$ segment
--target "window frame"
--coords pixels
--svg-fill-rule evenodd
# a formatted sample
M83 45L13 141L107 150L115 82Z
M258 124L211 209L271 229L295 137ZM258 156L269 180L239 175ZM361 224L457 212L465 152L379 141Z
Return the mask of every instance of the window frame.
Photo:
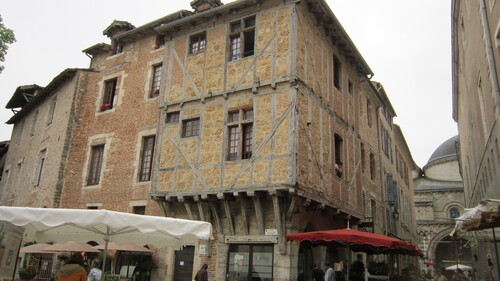
M342 91L342 64L337 56L334 55L333 58L333 84L335 88L339 91Z
M158 97L160 94L161 84L161 80L163 69L163 65L164 64L160 63L152 66L151 87L150 91L149 96L150 99Z
M198 117L194 117L196 118L191 118L182 120L182 138L186 138L199 136L200 132L200 118ZM192 126L189 129L188 126Z
M229 23L229 61L235 61L247 57L255 55L256 33L256 25L257 23L255 14L252 16L246 17ZM251 42L254 45L248 50L246 49ZM253 24L247 26L247 21L252 21L253 19ZM237 44L233 41L238 39ZM237 49L234 45L238 45ZM237 28L234 26L239 25ZM239 52L235 52L236 49ZM252 34L253 38L250 36Z
M35 174L35 180L34 185L35 187L39 187L40 185L44 167L46 159L46 154L47 150L45 149L44 149L40 151L39 156L37 167Z
M334 132L334 167L335 175L340 178L344 177L343 176L343 170L344 166L343 159L343 141L342 137L338 134Z
M207 40L206 31L189 36L189 54L196 54L204 52L206 50ZM194 47L195 45L196 43L196 48Z
M157 35L155 39L155 49L159 49L164 48L165 44L165 39L164 35Z
M100 112L108 111L109 110L113 109L114 99L115 99L118 81L118 77L108 79L104 81L103 86L103 93L102 100L100 108Z
M86 183L87 186L99 185L102 171L104 154L105 144L97 144L91 146L89 166L87 174Z
M262 268L262 265L258 265L254 266L254 262L261 259L253 257L258 253L265 253L270 254L271 261L266 263L270 268L269 273L271 275L268 279L264 277L262 280L273 280L274 276L274 244L248 244L240 243L236 244L230 243L228 249L226 268L227 274L230 280L234 279L234 270L236 264L236 259L230 260L233 253L237 254L241 254L243 258L242 262L243 268L247 268L246 276L248 280L253 279L248 277L250 277L256 268ZM258 252L255 248L262 247L263 252ZM245 265L245 255L248 259L248 263L249 264ZM248 247L248 251L244 248ZM261 274L263 272L255 272Z
M232 161L250 159L253 153L254 128L255 112L252 105L235 109L232 109L227 112L227 141L228 139L226 154L226 161ZM250 111L252 115L249 115ZM235 120L235 115L237 119Z
M50 102L49 109L46 121L46 125L48 126L49 125L53 122L53 118L55 113L55 109L57 102L57 98L55 97L53 98L52 98Z
M154 135L143 136L141 145L140 164L138 175L138 182L146 182L151 180L152 170L154 155L154 151L156 140L156 136Z
M166 113L166 118L165 120L166 124L174 124L179 123L180 117L180 111L172 111L174 112L170 112Z

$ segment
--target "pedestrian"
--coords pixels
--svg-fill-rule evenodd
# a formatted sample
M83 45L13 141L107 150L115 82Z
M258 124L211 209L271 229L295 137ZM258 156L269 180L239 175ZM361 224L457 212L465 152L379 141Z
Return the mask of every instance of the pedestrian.
M325 272L320 268L316 265L313 265L312 268L312 280L315 281L323 281L324 279Z
M100 281L101 279L102 272L99 268L100 264L100 262L98 259L94 259L91 264L91 269L88 275L87 280L88 281Z
M438 281L447 281L447 278L445 274L445 268L442 267L437 273L437 276L435 280Z
M325 273L324 280L325 281L335 281L335 273L331 265L331 263L325 263L325 265L327 269Z
M462 270L458 268L457 269L455 275L453 277L452 281L469 281L471 280L464 275Z
M208 271L207 273L208 266L207 264L203 264L201 268L196 274L194 278L195 281L208 281Z
M83 258L81 254L75 252L70 258L67 263L62 266L59 270L58 275L58 281L87 281L87 275L86 270L82 267L83 262Z

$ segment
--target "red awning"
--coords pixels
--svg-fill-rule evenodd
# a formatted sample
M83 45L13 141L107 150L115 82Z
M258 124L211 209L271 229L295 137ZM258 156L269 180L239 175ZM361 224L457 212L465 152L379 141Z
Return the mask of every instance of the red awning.
M290 234L286 235L286 240L299 242L304 241L308 241L315 245L332 245L349 246L350 250L372 253L391 253L404 254L418 256L423 253L415 246L410 243L405 242L399 239L378 234L348 229L342 229L310 232Z

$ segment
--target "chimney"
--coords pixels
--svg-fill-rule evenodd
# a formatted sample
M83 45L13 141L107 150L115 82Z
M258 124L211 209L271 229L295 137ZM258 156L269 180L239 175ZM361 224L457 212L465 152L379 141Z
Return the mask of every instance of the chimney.
M135 26L130 23L126 21L122 21L114 20L112 24L107 27L103 32L103 34L110 38L112 38L117 35L127 31L135 28Z
M221 6L224 4L219 0L195 0L190 3L191 7L195 10L195 13L197 13L216 7Z

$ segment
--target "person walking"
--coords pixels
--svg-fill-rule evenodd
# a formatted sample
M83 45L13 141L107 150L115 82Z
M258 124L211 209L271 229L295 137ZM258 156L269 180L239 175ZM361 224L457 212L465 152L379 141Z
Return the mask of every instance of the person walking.
M100 264L100 262L98 259L94 259L91 264L91 269L88 275L87 280L88 281L100 281L101 279L102 272L99 268Z
M437 281L448 281L448 280L445 274L445 268L440 268L440 269L437 273L437 277L434 279Z
M325 265L327 268L326 273L325 271L324 281L335 281L335 273L331 265L331 263L326 263Z
M62 265L58 272L58 281L87 281L87 275L86 270L82 267L83 262L83 258L81 254L75 252L71 257L66 264Z
M324 279L325 272L320 268L317 265L313 265L312 269L312 280L315 281L323 281Z
M208 271L207 273L208 266L207 264L203 264L201 268L196 274L194 278L195 281L208 281Z

